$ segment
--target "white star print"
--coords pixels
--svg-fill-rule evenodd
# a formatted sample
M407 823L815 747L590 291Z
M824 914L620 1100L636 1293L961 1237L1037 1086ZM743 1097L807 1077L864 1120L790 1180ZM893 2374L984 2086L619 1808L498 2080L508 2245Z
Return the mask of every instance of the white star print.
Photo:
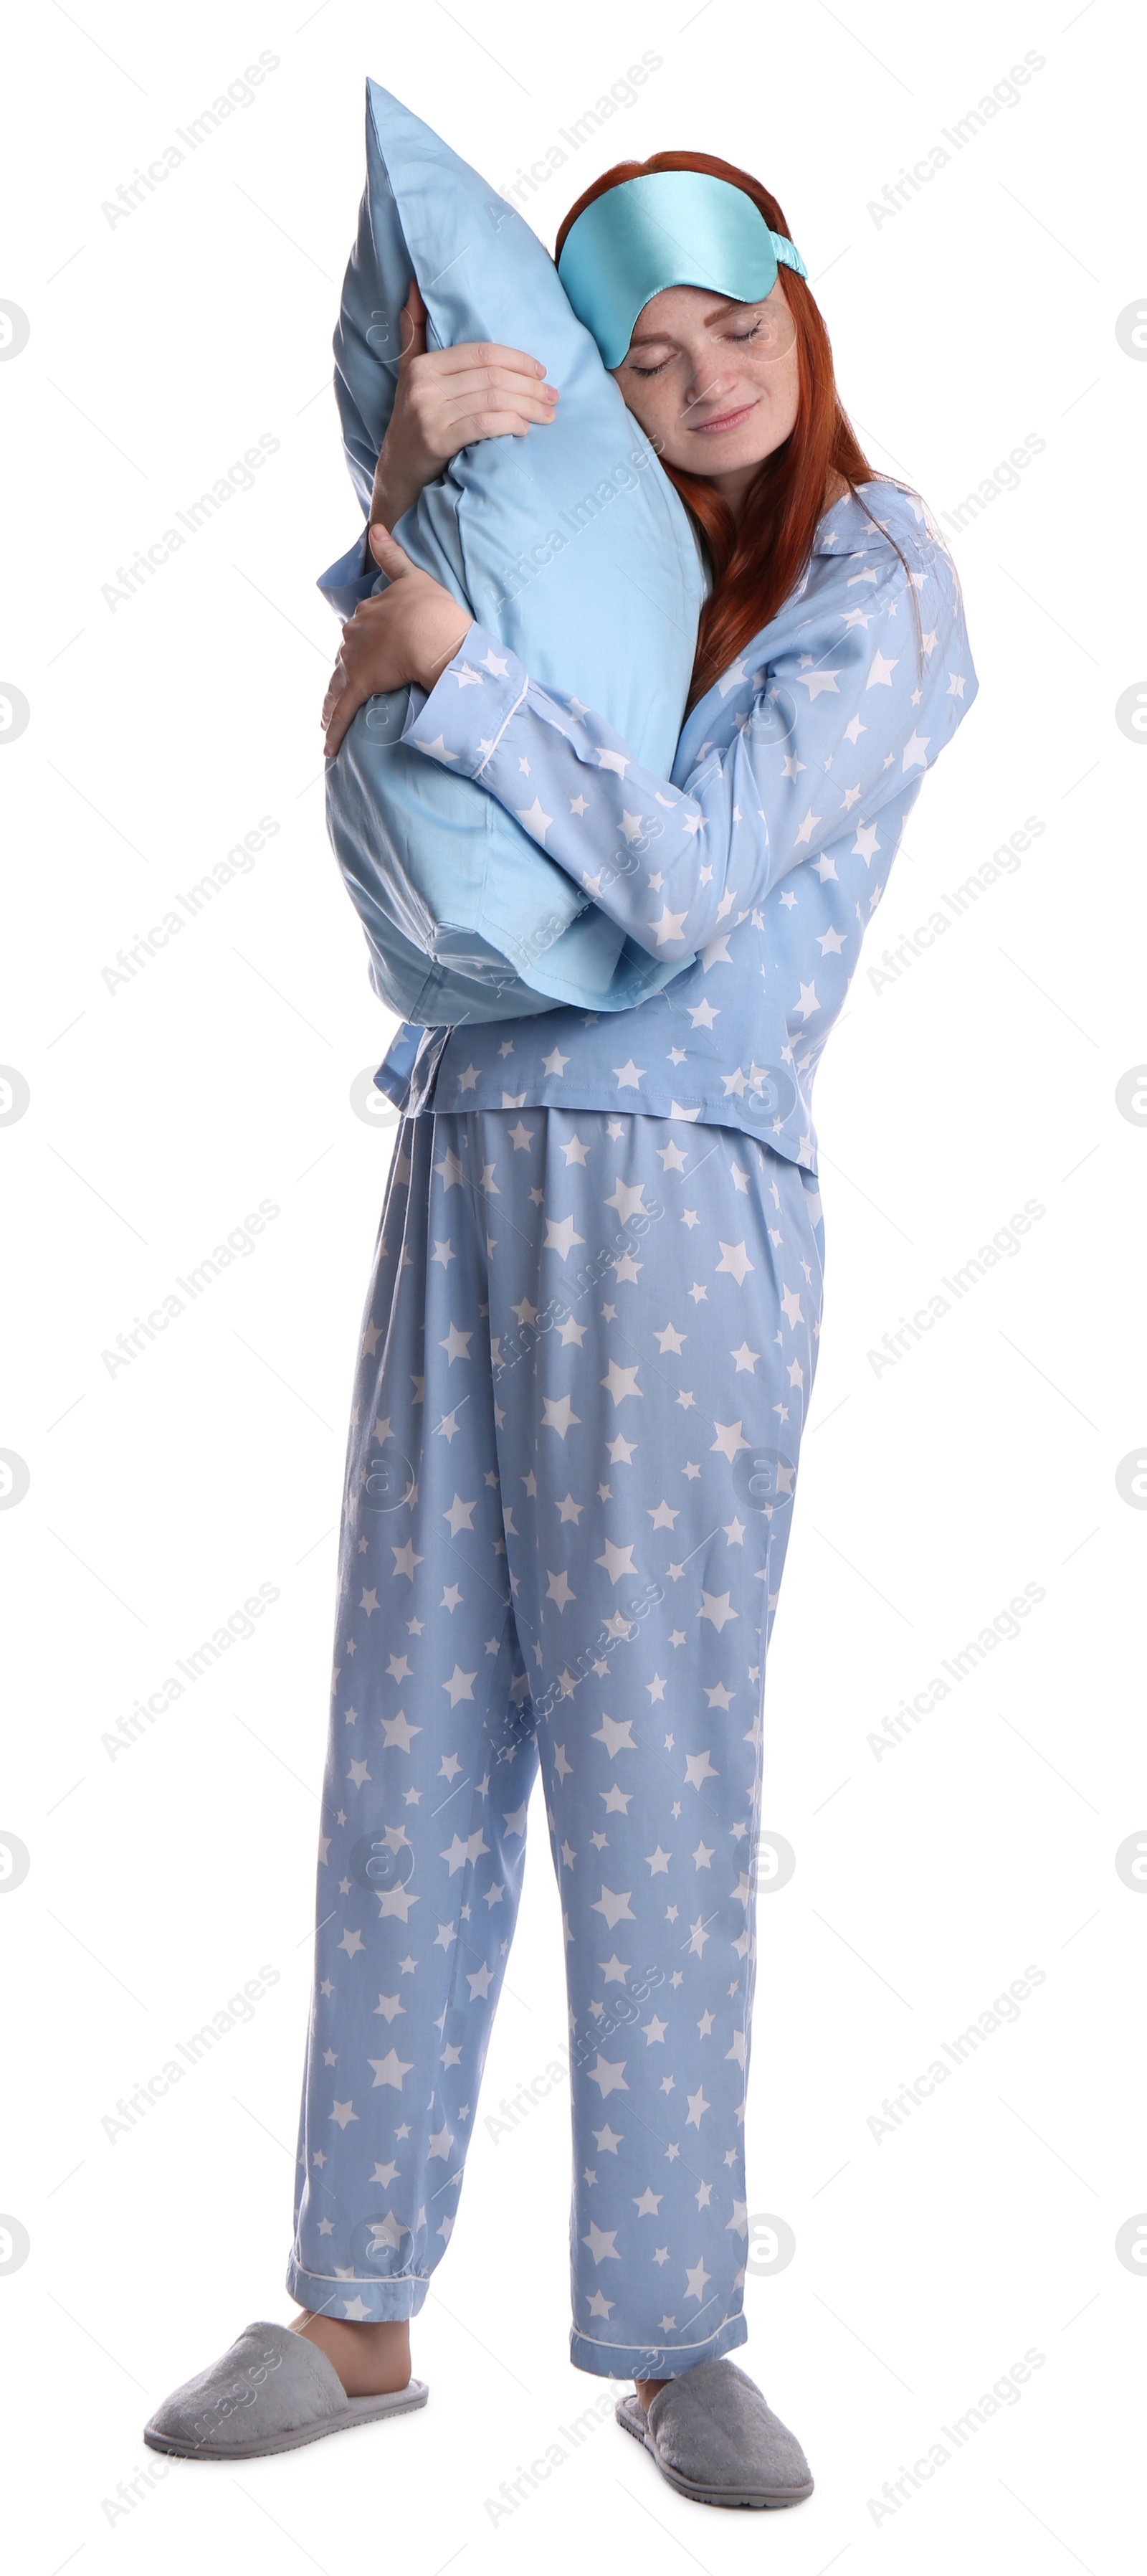
M572 1216L567 1216L559 1220L552 1218L546 1218L547 1231L542 1250L556 1250L567 1260L574 1245L584 1243L585 1237L576 1230Z
M625 1575L634 1576L636 1571L632 1562L632 1543L621 1547L606 1539L605 1552L597 1556L594 1561L604 1566L613 1586Z
M533 837L544 845L546 833L553 821L553 817L544 812L539 799L536 796L530 809L515 809L516 818Z
M637 1383L639 1364L623 1367L611 1359L606 1375L599 1381L608 1391L616 1408L626 1397L639 1396L644 1392Z
M873 656L866 683L868 689L878 685L891 686L892 673L896 669L899 656L888 660L876 651Z
M743 1284L746 1275L756 1267L748 1255L745 1239L735 1245L718 1238L721 1258L717 1266L718 1272L726 1272L732 1275L739 1284Z
M571 1399L567 1396L556 1398L543 1398L543 1427L557 1430L564 1439L569 1428L582 1419L573 1411Z
M659 949L668 942L679 943L682 939L682 926L686 918L687 908L678 913L672 913L664 906L661 915L651 918L649 926L655 931Z
M476 1672L464 1673L456 1662L451 1677L442 1686L449 1694L452 1709L462 1699L473 1699L473 1684L476 1677Z
M620 2260L615 2241L616 2231L603 2231L591 2220L589 2230L581 2241L589 2247L595 2264L610 2258Z
M710 1447L731 1461L741 1449L748 1449L751 1444L743 1437L742 1426L740 1420L731 1424L715 1423L714 1427L717 1435Z
M451 1845L439 1855L447 1861L450 1877L469 1862L473 1862L488 1851L489 1846L485 1843L480 1826L467 1838L463 1838L455 1831Z
M383 2060L372 2059L368 2061L373 2071L374 2086L391 2086L401 2091L405 2074L410 2071L413 2061L403 2062L399 2058L396 2050L392 2048Z
M727 1592L717 1596L702 1589L702 1605L697 1614L699 1618L707 1620L720 1632L728 1621L736 1619L739 1614L731 1607L731 1595Z

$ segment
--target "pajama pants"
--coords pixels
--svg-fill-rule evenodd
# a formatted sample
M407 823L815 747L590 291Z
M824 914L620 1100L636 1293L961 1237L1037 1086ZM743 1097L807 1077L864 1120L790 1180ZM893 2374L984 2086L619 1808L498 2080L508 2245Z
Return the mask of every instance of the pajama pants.
M813 1177L741 1132L651 1116L541 1107L404 1118L397 1136L365 1316L349 1440L318 1883L316 1958L289 2288L305 2309L363 2321L417 2315L453 2226L522 1885L527 1811L539 1765L564 1932L575 2175L570 2233L574 2365L597 2375L671 2377L742 2344L747 2212L743 2126L750 2046L764 1661L791 1521L799 1443L815 1370L822 1290L821 1204Z

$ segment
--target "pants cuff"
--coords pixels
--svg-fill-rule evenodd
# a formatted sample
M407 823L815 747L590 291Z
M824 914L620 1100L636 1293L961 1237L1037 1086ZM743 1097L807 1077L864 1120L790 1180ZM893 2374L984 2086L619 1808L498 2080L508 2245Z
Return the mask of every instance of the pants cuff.
M306 2271L292 2255L286 2277L286 2288L305 2310L341 2321L380 2323L408 2319L419 2314L425 2302L430 2282L423 2278L338 2277Z
M683 2374L700 2363L717 2359L748 2341L748 2329L743 2313L729 2318L708 2338L691 2344L680 2340L675 2344L662 2346L613 2343L586 2336L573 2326L570 2331L570 2353L573 2366L587 2373L612 2378L672 2378Z

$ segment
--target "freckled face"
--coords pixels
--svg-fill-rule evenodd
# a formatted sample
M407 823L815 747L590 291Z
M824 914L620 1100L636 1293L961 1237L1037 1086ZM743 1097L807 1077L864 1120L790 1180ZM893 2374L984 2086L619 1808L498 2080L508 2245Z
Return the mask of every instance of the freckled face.
M690 473L719 480L755 468L791 435L799 405L795 324L779 277L770 295L757 305L741 304L689 285L668 288L652 298L638 317L627 356L613 374L626 403L665 461Z

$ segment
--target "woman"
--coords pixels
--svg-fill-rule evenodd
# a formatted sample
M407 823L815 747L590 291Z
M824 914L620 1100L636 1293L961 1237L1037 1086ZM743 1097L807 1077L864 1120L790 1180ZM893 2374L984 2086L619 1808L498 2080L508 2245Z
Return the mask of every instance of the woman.
M743 2127L751 2022L764 1656L779 1589L821 1315L822 1233L809 1087L921 780L976 692L954 569L919 500L868 466L836 396L828 337L778 205L753 178L705 155L668 154L608 171L573 208L558 239L562 283L702 532L710 575L689 712L671 782L646 775L601 716L530 675L404 554L387 530L463 444L544 428L558 395L526 352L457 348L428 355L417 288L393 418L378 466L363 585L324 707L329 757L364 699L412 683L405 739L482 783L635 941L682 971L639 1010L597 1018L569 1008L484 1027L400 1032L379 1080L403 1109L367 1306L349 1448L320 1877L315 2003L303 2105L290 2328L262 2323L157 2412L152 2446L204 2456L247 2456L426 2400L410 2369L409 2328L450 2234L520 1888L527 1803L539 1761L564 1912L575 2160L571 2241L576 2367L637 2382L616 2413L678 2489L712 2504L788 2505L812 2492L804 2452L728 2354L740 2344L748 2224Z

